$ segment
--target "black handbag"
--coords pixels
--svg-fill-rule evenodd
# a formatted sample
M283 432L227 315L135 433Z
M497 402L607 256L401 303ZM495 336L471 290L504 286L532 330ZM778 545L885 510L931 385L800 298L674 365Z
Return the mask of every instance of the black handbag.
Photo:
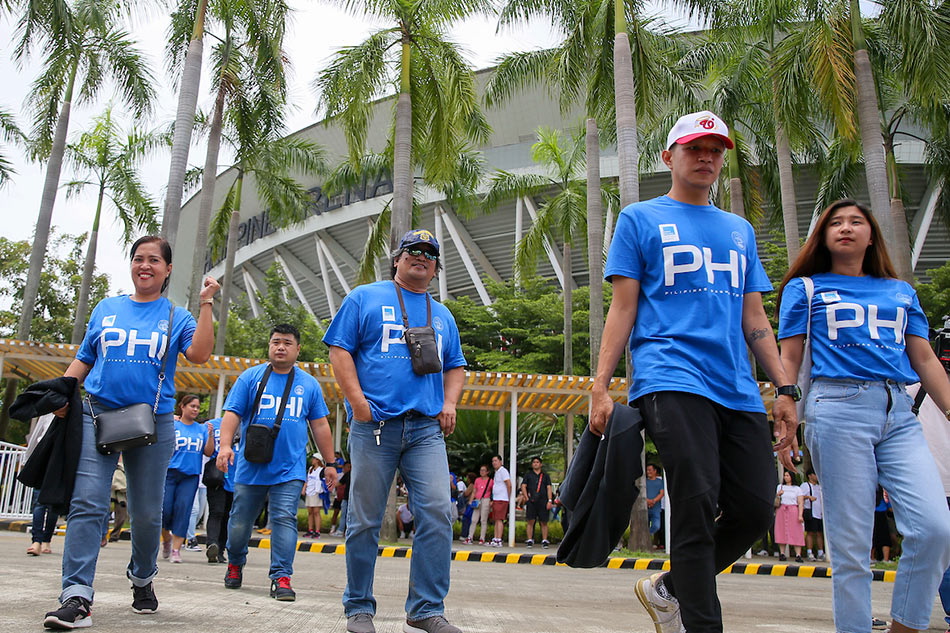
M253 463L268 463L272 460L275 441L279 433L283 416L295 376L295 366L291 371L286 383L273 427L262 424L249 423L244 438L244 455L246 460ZM251 415L251 421L256 416L259 404L273 368L268 364L257 391Z
M393 282L400 305L404 327L403 337L409 350L413 370L418 376L442 372L442 364L434 329L431 325L431 299L427 291L426 296L427 318L426 326L410 328L400 286L394 280Z
M91 396L86 395L86 402L95 427L96 437L96 448L101 454L106 455L156 443L157 438L155 418L165 377L165 372L174 316L174 305L172 303L169 316L167 334L163 349L161 366L158 378L158 386L154 404L138 403L110 410L101 409L97 412L93 405L98 403Z
M225 474L216 467L216 460L211 459L205 463L202 476L202 483L209 489L213 489L223 487L225 482Z

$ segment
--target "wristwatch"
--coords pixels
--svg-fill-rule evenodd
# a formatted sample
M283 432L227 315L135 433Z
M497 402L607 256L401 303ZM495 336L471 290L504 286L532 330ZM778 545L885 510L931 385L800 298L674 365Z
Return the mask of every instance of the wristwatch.
M800 387L796 384L789 384L777 388L775 392L775 397L782 396L782 395L791 397L795 401L797 402L801 400L802 394Z

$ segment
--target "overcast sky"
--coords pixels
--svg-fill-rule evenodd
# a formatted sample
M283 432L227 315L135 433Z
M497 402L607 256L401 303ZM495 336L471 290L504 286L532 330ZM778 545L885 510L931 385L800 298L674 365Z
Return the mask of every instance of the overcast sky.
M290 0L291 6L296 9L285 47L293 66L290 85L293 110L288 121L288 130L297 130L314 122L315 95L310 88L310 82L337 48L361 42L371 30L382 25L359 19L315 1ZM17 148L5 146L0 151L12 160L18 173L0 192L4 236L13 239L32 239L37 215L46 164L29 163ZM470 52L469 58L475 68L485 68L501 53L550 46L557 37L545 24L536 24L523 29L496 34L494 22L473 18L452 30L452 37ZM157 88L159 99L153 119L139 123L149 127L164 125L174 118L178 95L169 87L163 56L168 17L155 15L138 19L131 27L132 34L139 39L140 49L149 59L160 84ZM28 131L30 118L22 105L39 66L35 63L20 69L9 59L16 25L8 17L0 20L0 40L10 43L0 58L0 82L5 88L0 96L0 106L14 112L24 130ZM114 214L107 209L101 223L97 262L99 270L109 274L113 292L132 287L128 275L126 251L114 222ZM67 201L61 188L53 213L53 225L61 232L76 234L88 231L94 215L96 199L93 190ZM167 152L146 163L142 170L143 179L161 210L168 167L168 157ZM102 112L112 95L104 91L96 103L73 107L69 130L70 140L87 127L91 118ZM202 77L199 108L211 109L207 66ZM668 21L682 25L687 24L683 16L662 8L663 3L654 2L652 12L663 14ZM203 165L205 149L201 139L191 149L189 164ZM63 169L61 184L75 177L68 163ZM228 165L229 153L222 145L221 166Z

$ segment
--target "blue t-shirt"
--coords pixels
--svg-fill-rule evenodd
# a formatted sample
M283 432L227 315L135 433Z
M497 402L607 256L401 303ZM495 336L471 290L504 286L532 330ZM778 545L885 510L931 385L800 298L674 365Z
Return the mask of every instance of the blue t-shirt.
M440 413L444 404L443 373L448 370L467 365L460 344L459 333L453 316L449 310L435 300L431 301L432 324L441 354L443 372L419 376L413 371L407 345L402 337L404 329L401 310L394 285L391 281L381 281L357 287L345 298L323 338L325 344L345 349L353 356L361 388L370 405L374 421L386 420L414 410L433 417ZM417 293L401 289L411 327L426 326L426 293ZM352 409L346 402L347 415L352 418Z
M649 500L655 498L663 489L664 483L662 477L658 477L654 479L645 478L646 496ZM648 513L655 514L659 514L661 510L661 503L658 502L648 509Z
M640 281L637 318L629 341L634 371L629 396L631 402L642 395L660 391L677 391L698 394L733 410L762 412L766 411L751 371L741 321L745 293L772 291L772 286L758 258L753 228L746 220L712 206L688 205L665 196L628 206L619 215L606 263L605 277L609 282L615 274Z
M171 305L168 299L162 298L149 302L134 302L128 294L102 300L94 309L89 320L85 336L76 354L77 359L92 367L84 382L85 390L105 407L111 409L138 403L154 404L162 358L161 354L168 332L168 319ZM184 307L176 307L168 350L169 355L157 413L165 414L173 412L175 402L175 373L178 355L189 348L197 325L193 316Z
M175 420L175 448L169 464L169 469L175 469L187 475L200 475L203 467L202 460L203 452L207 436L207 428L206 424L195 422L191 424L186 424L179 420Z
M214 451L210 458L212 460L216 460L220 447L221 422L223 418L215 418L208 421L212 423L214 429L213 431ZM224 488L226 491L233 492L233 481L236 473L237 459L235 456L235 464L229 467L229 471L224 474ZM240 448L239 444L234 444L233 449L236 455Z
M243 451L236 451L235 461L237 468L234 480L237 484L252 485L273 485L294 480L306 481L306 466L308 435L308 422L328 415L328 409L318 382L314 377L301 369L295 367L293 384L283 417L280 430L274 444L274 450L271 462L264 464L248 462L244 457ZM259 383L268 364L260 364L245 371L238 377L227 398L224 410L233 412L240 417L242 438L246 435L247 427L251 422L273 427L289 374L271 373L255 416L251 410L253 406Z
M798 278L790 280L783 290L779 319L779 338L783 339L806 333L806 320L810 313L812 342L811 347L812 377L841 378L877 381L889 379L905 383L916 383L919 379L912 368L906 352L906 334L927 339L929 334L928 322L913 288L902 280L865 276L861 277L824 273L811 276L815 287L810 312L803 281Z

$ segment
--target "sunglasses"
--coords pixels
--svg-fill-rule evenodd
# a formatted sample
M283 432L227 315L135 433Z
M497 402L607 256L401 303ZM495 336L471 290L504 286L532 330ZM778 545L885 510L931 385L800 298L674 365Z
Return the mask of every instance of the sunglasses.
M434 261L438 259L438 255L430 253L430 252L422 249L416 248L407 248L405 252L412 256L423 256L430 261Z

